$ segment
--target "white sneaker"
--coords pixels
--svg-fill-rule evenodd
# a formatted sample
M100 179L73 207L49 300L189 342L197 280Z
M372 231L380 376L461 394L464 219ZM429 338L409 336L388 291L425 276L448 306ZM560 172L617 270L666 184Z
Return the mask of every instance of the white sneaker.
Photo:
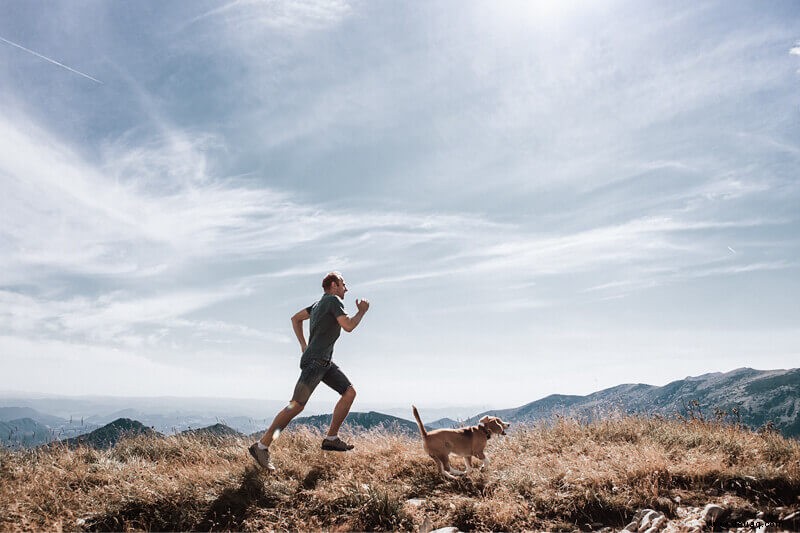
M275 469L274 465L270 461L270 455L268 449L260 449L257 442L252 444L249 448L249 452L260 466L265 469L269 471L274 471Z

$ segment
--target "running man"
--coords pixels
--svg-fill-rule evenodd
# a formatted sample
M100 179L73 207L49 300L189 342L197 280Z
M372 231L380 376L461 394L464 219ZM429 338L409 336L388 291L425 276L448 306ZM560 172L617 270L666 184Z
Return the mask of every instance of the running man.
M304 408L315 388L322 381L341 395L334 409L330 428L322 444L322 450L347 451L354 447L338 438L338 430L346 417L355 398L356 392L349 380L332 360L334 345L342 329L350 333L358 326L369 307L368 300L356 300L357 312L353 317L349 317L344 310L344 295L348 290L341 273L335 271L326 275L322 282L324 293L318 302L297 312L291 319L293 328L303 352L300 363L301 373L288 406L278 413L270 426L260 440L250 446L249 451L260 466L268 470L275 470L270 460L269 448L276 432L282 431ZM310 319L309 341L307 345L303 329L303 322Z

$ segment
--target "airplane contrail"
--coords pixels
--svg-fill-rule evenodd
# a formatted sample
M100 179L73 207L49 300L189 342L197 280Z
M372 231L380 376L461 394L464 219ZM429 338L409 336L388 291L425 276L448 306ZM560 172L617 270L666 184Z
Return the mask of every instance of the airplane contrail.
M23 46L8 40L0 36L0 41L4 42L36 56L49 62L66 69L70 71L95 82L99 84L103 84L103 82L92 77L86 74L76 70L54 60L40 54Z

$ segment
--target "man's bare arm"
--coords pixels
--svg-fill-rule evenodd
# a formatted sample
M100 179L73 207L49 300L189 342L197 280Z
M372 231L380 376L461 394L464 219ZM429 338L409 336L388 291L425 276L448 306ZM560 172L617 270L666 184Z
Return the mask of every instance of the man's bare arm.
M366 300L356 300L358 311L352 318L346 315L342 315L337 318L339 324L346 332L352 332L358 325L369 308L369 302Z
M307 348L307 345L305 337L302 323L310 318L310 315L306 309L302 309L292 316L291 320L293 329L296 336L301 345L301 349L304 353Z

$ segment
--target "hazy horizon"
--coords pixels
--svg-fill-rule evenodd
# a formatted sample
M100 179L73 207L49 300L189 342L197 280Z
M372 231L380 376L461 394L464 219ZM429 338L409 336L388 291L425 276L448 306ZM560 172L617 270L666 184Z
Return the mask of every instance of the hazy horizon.
M163 400L212 402L217 401L240 402L253 402L251 409L258 410L260 404L276 405L285 403L284 399L274 398L239 397L231 396L180 396L160 395L138 396L83 394L58 394L35 391L27 391L8 389L0 389L0 399L9 402L15 399L36 399L41 398L85 400L144 401ZM504 409L513 408L540 400L547 396L532 398L520 405L484 404L472 404L465 402L418 403L420 408L434 408L438 410L452 409L461 412L475 410ZM313 414L330 411L333 403L313 396L304 413L307 411ZM365 407L369 409L384 407L395 409L406 407L398 403L388 402L372 402ZM686 376L680 379L692 379L705 376L709 374L725 374L745 367L724 371L711 372L702 375ZM665 383L649 383L641 382L619 383L609 388L622 385L641 384L662 387L673 381ZM763 371L775 371L792 370L792 368L776 369L768 369L760 368L752 370ZM357 401L353 410L360 411ZM581 396L601 391L596 390ZM408 419L413 419L409 413ZM331 396L332 402L336 398Z
M288 319L320 297L324 273L339 269L349 284L345 308L353 314L357 297L373 304L358 330L340 337L333 357L355 385L358 405L521 405L553 393L584 395L623 383L663 384L689 376L745 368L792 368L800 358L800 119L800 4L792 2L431 2L379 3L339 0L130 3L9 0L0 4L0 348L4 386L63 394L289 399L298 376L300 350ZM311 400L330 403L336 395L322 385Z

